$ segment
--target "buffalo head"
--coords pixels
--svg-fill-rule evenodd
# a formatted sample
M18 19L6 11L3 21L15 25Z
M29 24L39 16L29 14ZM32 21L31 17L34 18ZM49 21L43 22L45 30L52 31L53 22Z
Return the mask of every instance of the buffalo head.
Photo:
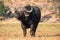
M28 5L25 6L17 9L15 9L15 15L14 13L15 17L17 17L22 16L23 12L25 16L29 16L30 14L33 10L32 6Z

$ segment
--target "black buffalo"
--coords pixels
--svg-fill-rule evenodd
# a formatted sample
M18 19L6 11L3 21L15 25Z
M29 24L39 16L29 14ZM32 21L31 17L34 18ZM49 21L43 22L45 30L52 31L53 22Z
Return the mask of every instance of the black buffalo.
M29 28L30 28L30 32L31 36L35 36L35 33L39 22L41 18L41 14L40 9L36 6L27 5L23 7L22 10L19 11L15 10L15 16L20 22L21 20L21 24L23 31L24 36L26 36L27 31L25 30Z

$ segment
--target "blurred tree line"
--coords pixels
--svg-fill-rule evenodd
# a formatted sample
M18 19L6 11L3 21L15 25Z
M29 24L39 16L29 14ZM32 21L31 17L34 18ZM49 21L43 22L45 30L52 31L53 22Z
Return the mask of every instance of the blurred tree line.
M57 14L58 18L60 18L60 0L51 0L52 3L52 7Z
M52 4L52 6L51 7L47 6L50 8L47 8L51 11L56 12L56 13L59 19L60 17L60 6L57 4L60 3L60 0L47 0L47 2L51 2ZM4 5L3 1L0 1L0 16L2 16L13 17L13 15L11 13L7 14L6 13L7 9L8 11L9 9L8 5L6 8Z

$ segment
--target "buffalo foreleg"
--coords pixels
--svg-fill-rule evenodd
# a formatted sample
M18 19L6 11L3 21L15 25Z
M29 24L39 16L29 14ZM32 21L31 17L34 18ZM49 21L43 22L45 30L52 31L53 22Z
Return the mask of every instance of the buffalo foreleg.
M37 28L37 24L33 24L35 25L31 25L31 27L30 32L31 36L35 36L36 28Z
M27 30L26 32L26 27L22 24L21 24L23 31L23 35L26 36Z

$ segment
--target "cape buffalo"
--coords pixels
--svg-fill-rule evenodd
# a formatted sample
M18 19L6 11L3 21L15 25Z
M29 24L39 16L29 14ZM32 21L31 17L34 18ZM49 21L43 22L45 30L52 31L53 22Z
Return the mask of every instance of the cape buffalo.
M25 30L29 28L30 28L30 32L31 36L35 36L35 33L39 22L41 18L41 13L40 8L36 6L27 5L23 7L19 10L21 11L16 10L15 11L15 16L20 22L21 20L21 28L22 26L24 36L26 36L27 31ZM22 9L23 10L21 10L21 9Z

